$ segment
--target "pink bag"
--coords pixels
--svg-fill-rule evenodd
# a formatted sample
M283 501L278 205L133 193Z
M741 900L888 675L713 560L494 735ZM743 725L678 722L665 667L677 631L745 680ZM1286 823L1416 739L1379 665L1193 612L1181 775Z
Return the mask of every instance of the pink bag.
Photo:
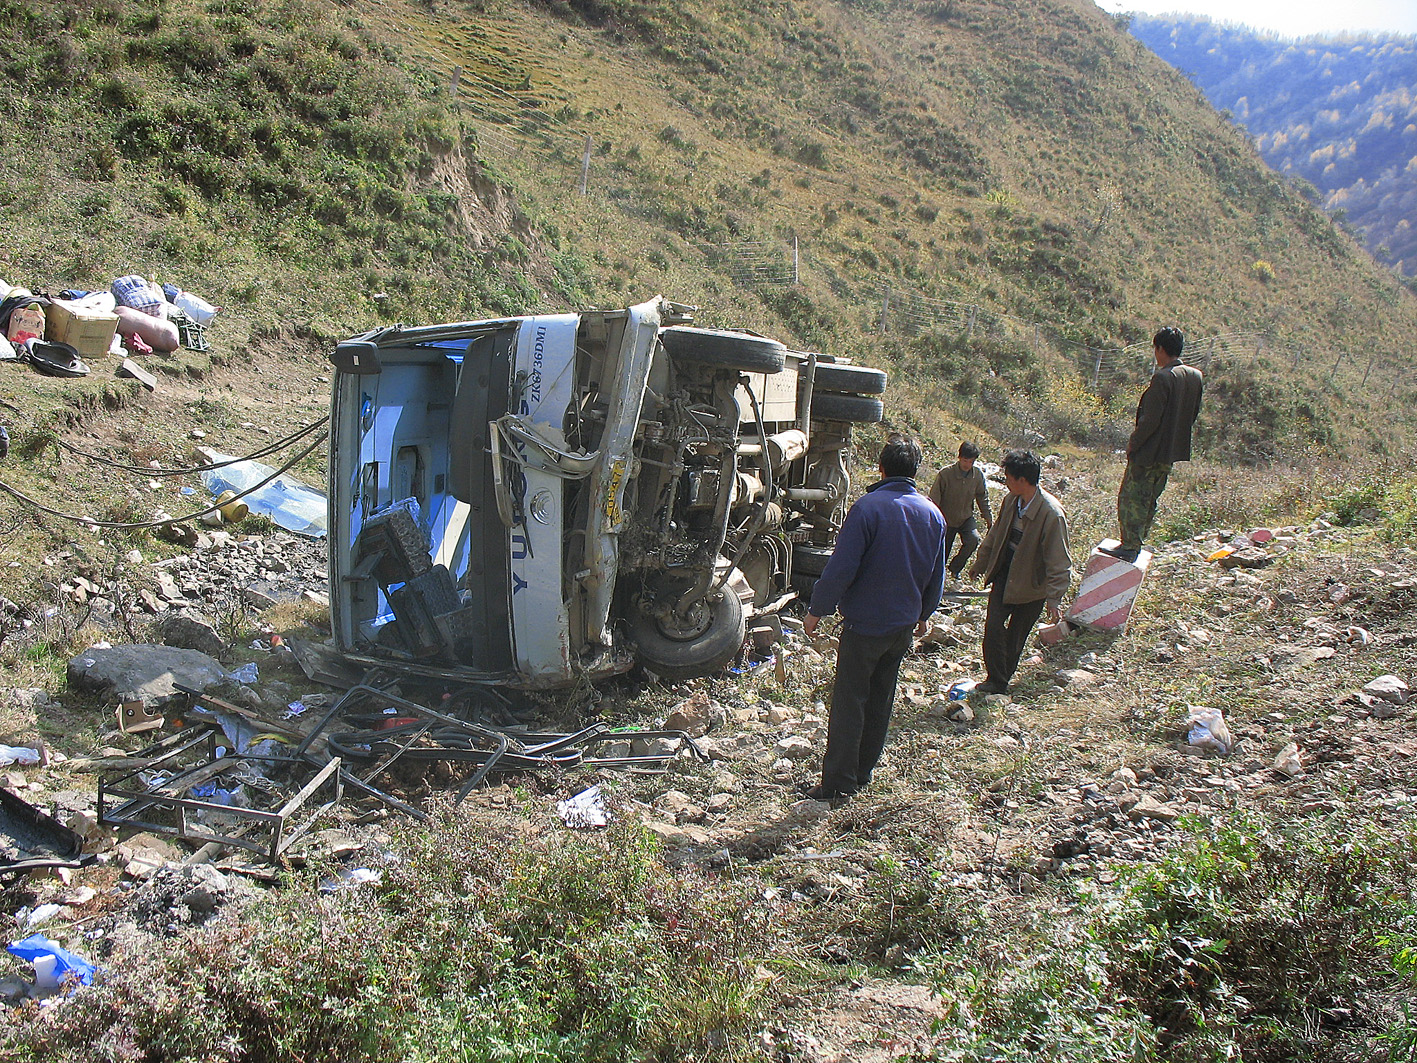
M162 352L170 352L176 350L180 343L179 331L176 324L164 318L151 316L141 311L125 306L117 306L114 311L119 319L117 327L118 334L125 337L137 335L155 351Z

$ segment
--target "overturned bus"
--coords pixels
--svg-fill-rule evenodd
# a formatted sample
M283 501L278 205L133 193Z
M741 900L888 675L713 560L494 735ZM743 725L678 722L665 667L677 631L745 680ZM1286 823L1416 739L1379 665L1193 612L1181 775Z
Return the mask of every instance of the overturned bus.
M747 619L808 591L828 558L848 500L850 425L882 420L883 371L797 351L757 334L691 327L693 309L658 298L633 307L371 331L335 348L329 471L330 602L335 642L342 655L369 666L392 665L433 678L541 689L606 676L640 664L664 680L679 680L720 671L741 652Z

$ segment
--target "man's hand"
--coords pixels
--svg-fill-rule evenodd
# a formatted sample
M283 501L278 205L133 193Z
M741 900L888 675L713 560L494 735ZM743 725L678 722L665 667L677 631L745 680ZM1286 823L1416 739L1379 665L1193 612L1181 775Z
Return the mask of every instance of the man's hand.
M1050 623L1057 624L1061 619L1061 609L1059 605L1050 602L1045 605L1046 614Z
M925 634L929 625L929 619L923 619L918 622L913 635L917 638L922 638Z
M820 621L820 617L809 612L804 619L803 624L803 633L809 639L815 637L816 632Z

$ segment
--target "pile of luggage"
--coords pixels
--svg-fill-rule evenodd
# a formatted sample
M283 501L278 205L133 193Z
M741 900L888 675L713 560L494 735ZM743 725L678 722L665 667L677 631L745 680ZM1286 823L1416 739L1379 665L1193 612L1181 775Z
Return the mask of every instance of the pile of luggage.
M207 349L205 331L219 310L198 296L169 284L159 285L137 274L116 278L108 291L63 290L55 295L0 283L0 360L26 361L47 374L74 377L89 374L85 360L109 354L120 356L173 352L180 347L201 351Z

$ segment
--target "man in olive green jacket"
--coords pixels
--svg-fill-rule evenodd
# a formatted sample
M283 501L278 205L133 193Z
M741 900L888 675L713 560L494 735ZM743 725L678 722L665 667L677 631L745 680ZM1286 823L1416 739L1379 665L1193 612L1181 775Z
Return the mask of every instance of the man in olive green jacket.
M1061 620L1061 602L1070 585L1071 569L1066 516L1058 500L1037 486L1041 475L1041 460L1030 451L1010 450L1001 462L1008 491L992 528L984 540L970 573L972 579L982 578L990 588L982 651L987 671L986 681L974 689L984 693L1005 693L1020 660L1027 637L1045 607L1051 623Z
M949 576L957 580L980 542L974 515L976 505L988 532L993 526L986 481L982 470L975 466L981 450L976 444L967 441L960 444L957 462L940 469L927 496L944 515L946 529L944 549ZM952 560L950 554L956 535L960 540L960 548Z
M1179 329L1167 326L1157 332L1152 343L1156 368L1138 403L1135 428L1128 442L1126 467L1118 495L1119 547L1099 549L1128 562L1135 562L1153 524L1159 498L1167 484L1174 462L1190 460L1192 429L1201 405L1204 379L1200 371L1181 362L1184 338Z

